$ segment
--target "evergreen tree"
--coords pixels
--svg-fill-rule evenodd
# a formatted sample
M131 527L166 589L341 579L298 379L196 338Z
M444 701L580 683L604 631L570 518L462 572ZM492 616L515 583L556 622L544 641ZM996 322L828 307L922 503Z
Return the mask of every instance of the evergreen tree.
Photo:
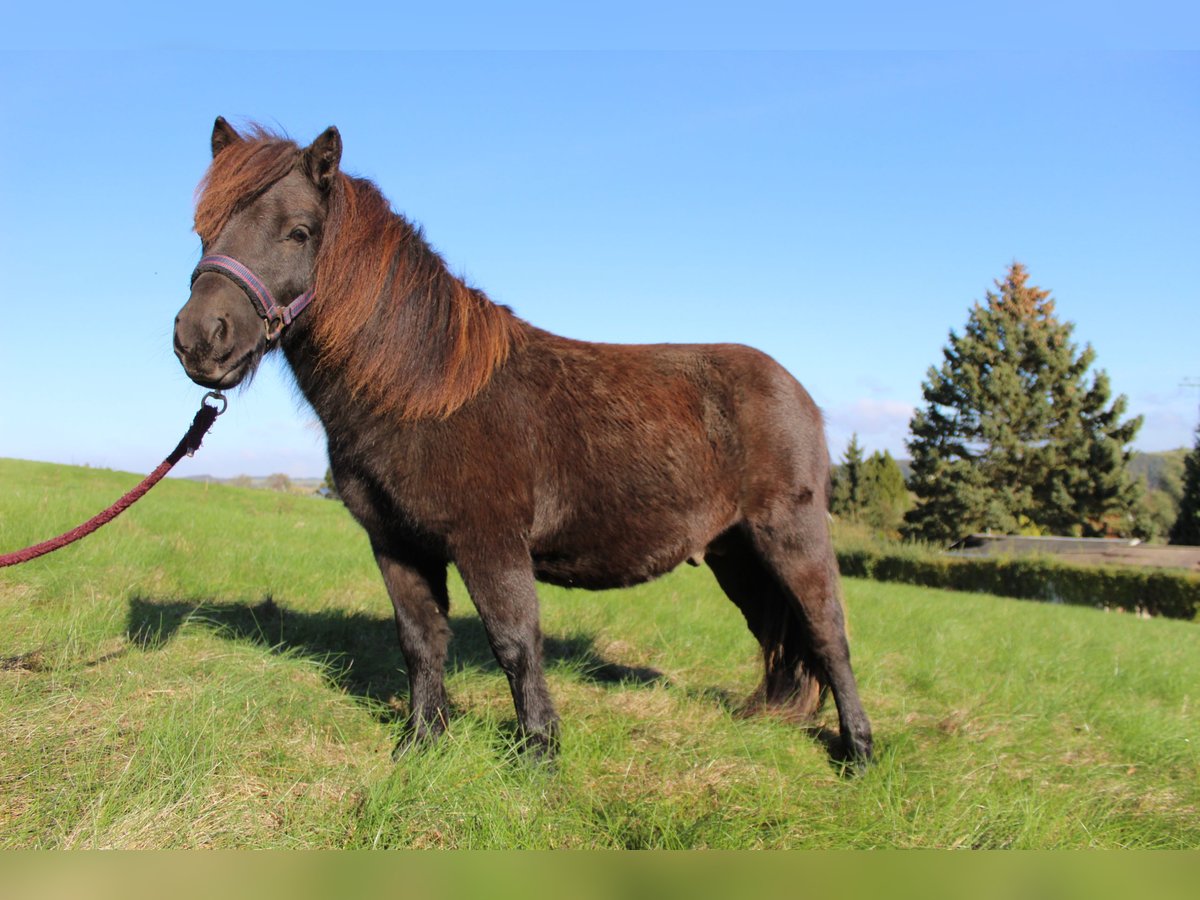
M834 473L830 508L833 515L852 521L858 521L862 510L862 477L863 459L862 450L857 441L857 435L853 434L842 463Z
M862 464L861 489L862 505L859 519L874 530L888 537L897 537L904 520L904 516L910 505L910 498L903 474L898 464L888 451L876 451Z
M904 515L910 504L909 495L900 466L888 451L876 452L864 460L863 451L854 434L847 448L843 462L834 473L831 512L846 521L864 524L890 537L898 535Z
M1178 516L1170 532L1169 540L1171 544L1200 545L1200 425L1196 431L1195 447L1185 460L1184 491L1180 504Z
M1013 263L1004 279L971 310L963 335L951 331L941 368L930 368L923 390L927 408L917 411L910 424L913 473L911 485L919 503L906 516L906 535L942 543L978 531L1097 535L1131 532L1139 487L1128 474L1129 444L1141 423L1140 417L1122 422L1127 402L1122 395L1110 403L1110 384L1103 371L1087 378L1096 354L1088 345L1080 353L1070 339L1074 325L1057 319L1050 293L1028 283L1028 273L1022 264Z

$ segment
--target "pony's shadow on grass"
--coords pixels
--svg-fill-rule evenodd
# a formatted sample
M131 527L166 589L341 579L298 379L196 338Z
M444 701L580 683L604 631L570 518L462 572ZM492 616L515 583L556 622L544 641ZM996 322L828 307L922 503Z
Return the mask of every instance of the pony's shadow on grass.
M126 634L130 643L146 651L164 647L188 621L201 623L230 639L252 642L280 654L292 654L322 663L329 680L346 693L370 701L368 705L379 720L388 724L406 722L408 682L392 618L339 610L310 612L281 607L269 596L259 602L192 602L135 596L130 599ZM602 657L591 634L543 637L545 665L549 671L565 669L581 680L601 685L634 685L669 684L664 674L653 668L627 666ZM452 634L447 665L448 671L499 671L482 624L478 617L450 616Z
M379 722L405 731L408 720L408 681L391 616L331 609L312 612L282 607L269 596L258 602L201 602L133 596L129 601L126 636L130 644L148 652L162 648L189 622L198 623L231 640L249 642L275 653L292 655L319 662L327 679L338 689L362 700ZM603 657L592 634L577 633L565 635L545 635L543 645L546 671L564 673L580 681L601 686L659 686L681 689L686 697L719 706L736 717L752 715L747 704L721 688L676 686L659 669L626 665ZM452 635L447 663L447 671L494 672L499 671L481 621L476 616L450 616ZM834 767L845 765L838 733L815 723L801 727L817 742L823 745ZM504 742L511 745L518 734L514 717L500 723Z

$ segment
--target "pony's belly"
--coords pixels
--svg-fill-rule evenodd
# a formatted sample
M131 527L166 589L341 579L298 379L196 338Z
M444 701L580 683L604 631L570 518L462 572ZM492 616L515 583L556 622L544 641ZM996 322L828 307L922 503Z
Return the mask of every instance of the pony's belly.
M574 587L597 590L627 587L645 582L667 573L687 558L688 554L676 554L671 557L642 558L635 560L627 558L617 559L587 555L575 557L567 557L551 554L533 557L534 573L539 581L566 587Z
M668 528L654 535L633 526L618 532L612 529L571 535L569 539L534 545L531 553L535 575L539 580L563 586L604 589L624 587L645 582L665 574L687 560L696 561L703 557L707 547L725 527L719 523L704 523L709 527Z

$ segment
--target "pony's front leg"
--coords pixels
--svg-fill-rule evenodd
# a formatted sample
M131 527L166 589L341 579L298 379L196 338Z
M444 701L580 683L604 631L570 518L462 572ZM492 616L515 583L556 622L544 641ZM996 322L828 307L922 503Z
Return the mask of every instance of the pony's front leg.
M542 636L540 631L538 601L530 557L525 549L519 553L499 554L490 549L477 554L459 555L455 561L483 623L494 655L508 679L514 701L523 747L540 756L552 755L557 747L558 718L549 694L543 670Z
M395 749L398 754L411 746L436 738L445 730L449 715L449 707L444 682L444 669L450 635L445 565L376 548L375 556L394 607L398 637L407 666L410 691L410 715L408 732Z

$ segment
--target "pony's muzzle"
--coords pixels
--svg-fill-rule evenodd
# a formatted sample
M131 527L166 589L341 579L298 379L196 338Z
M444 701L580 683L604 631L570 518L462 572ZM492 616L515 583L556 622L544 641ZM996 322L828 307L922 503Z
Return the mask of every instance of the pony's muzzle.
M257 318L240 296L226 297L222 284L210 284L203 291L198 281L192 296L177 316L175 322L173 344L175 354L189 378L204 387L219 390L236 386L252 368L262 350L262 328Z

